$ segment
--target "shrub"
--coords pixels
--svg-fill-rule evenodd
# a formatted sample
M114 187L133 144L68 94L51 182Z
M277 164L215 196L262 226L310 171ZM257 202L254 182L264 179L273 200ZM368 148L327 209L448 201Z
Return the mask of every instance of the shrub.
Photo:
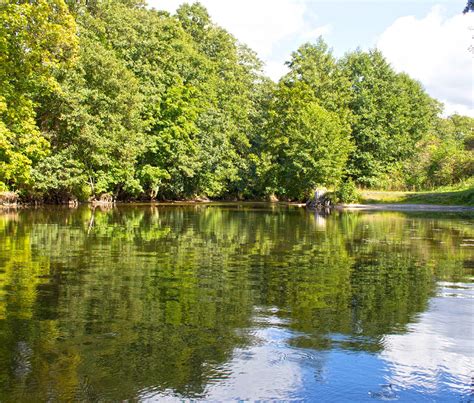
M354 203L360 201L360 195L357 189L355 183L350 179L348 179L342 183L336 191L336 195L339 202L344 203Z

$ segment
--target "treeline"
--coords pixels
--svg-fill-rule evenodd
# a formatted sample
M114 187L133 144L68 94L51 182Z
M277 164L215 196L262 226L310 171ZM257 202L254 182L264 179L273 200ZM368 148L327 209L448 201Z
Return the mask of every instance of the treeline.
M427 95L419 83L405 74L397 74L379 51L354 51L337 60L323 41L303 45L290 57L288 73L277 84L264 76L261 63L255 53L213 22L202 4L182 5L175 14L150 9L140 0L4 0L0 7L0 191L16 191L23 199L62 202L74 199L88 200L107 195L119 200L148 199L186 199L200 197L227 199L249 199L275 196L287 200L305 199L316 186L336 187L353 182L362 187L425 189L454 184L474 175L474 119L456 115L446 119L440 118L441 104Z

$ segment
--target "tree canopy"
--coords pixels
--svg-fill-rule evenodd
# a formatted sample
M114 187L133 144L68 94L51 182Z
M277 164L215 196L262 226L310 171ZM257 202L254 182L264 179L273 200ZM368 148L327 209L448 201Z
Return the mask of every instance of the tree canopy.
M274 195L287 199L303 199L318 186L336 187L348 179L367 187L428 188L460 182L472 176L473 120L463 116L440 118L440 104L429 96L420 84L407 75L395 72L379 51L354 51L337 60L324 40L300 45L288 62L289 72L276 84L263 74L263 65L254 52L212 21L206 9L199 3L181 5L174 15L148 8L142 0L36 0L32 1L4 0L0 6L0 190L14 190L23 198L58 202L96 199L105 194L120 200L141 199L240 198L262 198ZM422 168L415 169L416 160L423 161Z

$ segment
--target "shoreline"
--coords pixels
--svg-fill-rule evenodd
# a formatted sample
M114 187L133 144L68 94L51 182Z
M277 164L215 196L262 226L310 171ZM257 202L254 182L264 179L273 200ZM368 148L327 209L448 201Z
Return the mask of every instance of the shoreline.
M132 201L134 202L121 201L109 203L93 202L81 202L76 204L58 203L26 203L4 204L0 204L0 209L15 209L32 208L53 207L76 208L82 206L88 206L93 208L100 207L122 207L127 206L131 207L136 206L164 206L182 206L215 205L237 205L248 204L271 205L281 205L297 207L306 207L306 203L299 202L279 201L249 200L238 201L226 200L178 200L168 201Z
M411 204L389 203L382 203L378 204L342 204L335 207L337 209L349 211L369 211L373 210L380 211L414 211L443 212L474 212L474 207L470 206L456 205L447 205L425 204Z
M174 201L152 202L126 202L104 203L80 203L75 205L61 204L45 204L41 203L37 204L20 203L16 204L0 204L0 211L3 210L35 208L40 208L49 206L54 207L76 208L80 206L89 206L93 208L101 207L148 206L160 207L181 206L212 205L227 205L248 204L277 205L297 207L301 208L306 207L306 203L294 202L273 202L258 200L234 201L222 200L224 201L200 200L178 200ZM340 204L334 205L328 208L340 211L382 211L433 212L474 212L474 206L452 205L418 204L384 203L377 204ZM317 211L317 208L306 208L311 211Z

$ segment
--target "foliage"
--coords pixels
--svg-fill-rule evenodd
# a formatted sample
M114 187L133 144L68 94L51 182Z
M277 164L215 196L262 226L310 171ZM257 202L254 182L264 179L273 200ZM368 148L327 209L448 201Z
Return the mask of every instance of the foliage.
M54 152L59 153L74 164L79 171L77 180L81 179L90 186L90 192L93 196L112 191L116 196L123 190L131 195L142 190L134 174L134 166L143 147L142 123L140 118L141 100L136 79L115 56L113 52L105 48L98 43L82 37L78 60L74 68L68 70L68 74L61 78L62 92L52 95L38 112L42 125L47 132ZM45 166L40 164L36 169L40 171ZM47 181L47 171L41 173Z
M457 115L445 119L439 118L432 132L418 143L416 153L405 165L407 184L411 189L433 189L441 186L454 185L474 176L474 149L472 145L474 136L474 119Z
M340 178L344 168L350 148L349 136L345 133L336 113L328 111L321 107L306 84L302 83L288 84L282 83L278 90L275 101L271 108L272 119L268 128L267 148L272 156L276 182L276 193L291 199L301 199L309 196L312 190L319 185L326 186L335 184Z
M354 182L349 178L341 183L336 191L336 195L339 202L344 203L354 203L360 201L360 195Z
M287 64L290 69L289 73L283 77L282 82L289 83L301 82L307 85L312 91L315 98L323 108L338 115L339 119L345 130L350 131L348 126L353 119L350 103L352 96L351 82L332 53L332 51L320 37L315 44L306 43L299 47L297 51L292 54L291 59Z
M87 178L84 167L78 160L73 159L66 153L56 153L45 158L36 165L32 172L33 184L33 189L36 194L44 197L49 201L59 203L67 202L76 198L82 201L87 201L91 193L87 185Z
M86 200L110 193L116 199L186 199L203 196L219 199L266 198L275 194L285 199L304 199L317 186L336 186L348 176L358 185L391 189L425 189L458 183L473 175L473 119L457 115L444 119L437 118L439 104L428 96L419 83L404 74L397 74L378 51L355 51L338 60L322 39L299 46L288 62L289 72L277 84L264 76L261 62L254 52L212 21L206 9L198 3L180 5L175 15L148 8L143 0L44 0L24 1L4 0L0 7L0 189L17 191L22 198L64 202L73 199Z
M31 184L30 169L33 164L46 156L49 150L49 143L36 124L35 107L40 94L57 91L58 87L53 75L54 71L65 68L74 57L77 45L76 24L63 0L46 0L24 1L4 0L0 5L0 184L15 189L25 189Z
M438 111L438 105L424 91L420 84L404 74L396 74L380 52L376 50L368 52L357 51L346 55L342 63L343 68L352 85L352 98L350 106L354 116L354 121L352 125L352 134L356 147L351 156L348 168L349 174L361 185L371 187L380 185L380 179L401 161L404 161L413 156L415 144L423 138L430 129L433 121Z

